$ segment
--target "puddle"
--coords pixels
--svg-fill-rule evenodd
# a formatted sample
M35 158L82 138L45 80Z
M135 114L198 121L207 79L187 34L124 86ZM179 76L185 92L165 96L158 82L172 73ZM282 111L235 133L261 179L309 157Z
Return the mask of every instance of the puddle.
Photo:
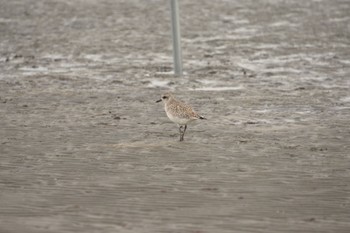
M199 91L225 91L236 90L240 90L245 89L243 85L239 85L241 86L231 87L205 87L193 88L189 88L190 90Z

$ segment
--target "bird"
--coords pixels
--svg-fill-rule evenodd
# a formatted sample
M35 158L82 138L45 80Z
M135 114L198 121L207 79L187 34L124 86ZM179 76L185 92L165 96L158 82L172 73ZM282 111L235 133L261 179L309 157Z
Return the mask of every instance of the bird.
M204 120L206 118L200 115L196 112L195 112L191 106L175 98L173 94L171 93L166 93L161 95L161 99L160 99L155 102L159 102L163 101L166 114L170 120L178 125L180 134L180 141L184 141L184 138L185 132L187 128L187 124L188 124L198 119Z

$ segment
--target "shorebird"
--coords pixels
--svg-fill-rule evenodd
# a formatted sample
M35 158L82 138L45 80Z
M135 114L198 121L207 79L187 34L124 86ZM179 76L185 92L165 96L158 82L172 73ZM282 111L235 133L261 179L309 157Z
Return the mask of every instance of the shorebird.
M207 119L195 112L191 106L185 103L178 100L170 93L166 93L161 96L161 99L160 99L155 102L159 102L163 101L164 103L165 111L169 119L175 123L178 124L179 128L180 136L180 141L184 141L184 135L187 128L187 124L198 119Z

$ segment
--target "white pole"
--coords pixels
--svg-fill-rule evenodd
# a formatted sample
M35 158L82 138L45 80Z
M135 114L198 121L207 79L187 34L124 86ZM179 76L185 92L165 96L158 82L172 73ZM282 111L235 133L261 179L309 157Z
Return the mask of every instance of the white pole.
M179 14L178 1L176 0L170 0L171 6L172 29L173 50L174 65L175 75L182 76L183 72L182 71L182 60L181 43L180 39L181 39L180 33Z

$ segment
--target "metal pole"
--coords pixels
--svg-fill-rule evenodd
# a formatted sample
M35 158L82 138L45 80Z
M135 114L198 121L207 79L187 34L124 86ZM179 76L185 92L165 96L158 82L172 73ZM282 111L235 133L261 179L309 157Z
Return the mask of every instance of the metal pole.
M181 43L180 39L181 39L180 33L179 14L178 5L178 1L176 0L170 0L171 4L171 10L172 26L172 30L173 50L174 65L175 75L177 75L182 76L183 72L182 71L182 60Z

